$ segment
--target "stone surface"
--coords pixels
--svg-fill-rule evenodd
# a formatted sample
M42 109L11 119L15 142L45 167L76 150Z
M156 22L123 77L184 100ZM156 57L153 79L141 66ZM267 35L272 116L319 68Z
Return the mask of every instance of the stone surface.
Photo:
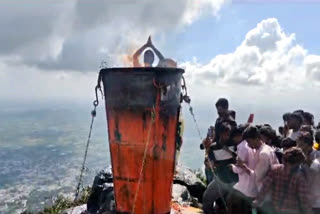
M174 184L179 184L187 187L189 192L192 197L197 198L199 202L202 202L202 196L206 189L206 185L201 181L191 169L181 166L177 166L176 169L176 173L174 177Z
M66 210L61 214L85 214L87 209L87 206L88 205L85 204L72 208Z
M184 207L185 213L191 212L192 209L187 209L188 205L197 206L198 201L202 201L202 196L206 188L202 181L198 178L194 172L188 168L179 166L176 170L177 172L174 178L174 183L172 191L172 197L173 201L177 202L182 205L184 205L187 207ZM88 200L87 205L88 213L91 214L104 213L108 213L114 211L115 206L115 202L113 188L113 180L111 166L105 170L100 171L96 176L93 183L92 188L92 192Z
M99 172L96 176L93 183L92 187L92 191L91 195L90 195L87 203L88 213L103 213L105 212L114 210L114 206L115 204L114 200L113 185L113 179L112 174L111 167L108 168Z

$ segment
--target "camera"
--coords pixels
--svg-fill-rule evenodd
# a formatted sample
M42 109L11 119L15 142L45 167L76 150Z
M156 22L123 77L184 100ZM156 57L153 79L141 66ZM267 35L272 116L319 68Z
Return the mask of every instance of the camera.
M211 125L208 129L207 135L206 138L208 139L209 138L213 138L214 136L214 127L212 126ZM200 144L200 149L203 150L205 149L205 145L204 147L203 143Z

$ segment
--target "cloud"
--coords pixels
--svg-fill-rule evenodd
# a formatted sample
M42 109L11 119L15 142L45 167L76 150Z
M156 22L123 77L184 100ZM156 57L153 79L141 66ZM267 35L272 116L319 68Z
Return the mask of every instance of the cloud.
M275 90L290 89L288 90L305 88L305 84L310 80L320 81L320 56L313 55L309 55L307 50L300 45L296 43L295 34L289 34L284 31L276 18L270 18L262 21L253 29L248 32L245 37L243 42L237 47L233 53L223 54L216 56L207 64L200 64L196 62L187 62L182 64L186 69L189 74L189 80L209 84L232 85L247 85L260 86L271 87Z
M304 62L306 69L306 73L308 77L314 80L320 81L320 56L318 55L310 55L305 58Z
M16 63L25 64L31 66L36 66L43 70L64 70L87 71L97 70L99 63L109 57L118 64L118 56L129 51L145 42L149 34L162 36L167 32L173 32L191 24L202 15L209 14L216 16L226 0L200 0L196 3L192 0L178 0L174 1L168 0L159 1L143 0L120 0L77 0L63 1L44 0L40 2L33 0L28 0L23 2L16 0L5 0L1 3L0 14L0 29L5 29L0 36L0 57L14 58Z

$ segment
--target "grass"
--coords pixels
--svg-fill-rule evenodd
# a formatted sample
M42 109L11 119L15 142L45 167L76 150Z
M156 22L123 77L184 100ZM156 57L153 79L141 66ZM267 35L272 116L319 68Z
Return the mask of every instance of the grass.
M207 181L205 176L202 171L202 169L197 169L199 170L193 170L193 172L196 176L196 177L202 181L203 183L203 184L207 185Z
M53 201L53 205L49 207L44 208L44 210L39 212L34 213L34 212L25 211L21 214L61 214L64 210L81 205L86 204L91 192L91 188L89 187L85 188L84 188L80 194L80 197L75 201L74 201L71 199L60 195Z

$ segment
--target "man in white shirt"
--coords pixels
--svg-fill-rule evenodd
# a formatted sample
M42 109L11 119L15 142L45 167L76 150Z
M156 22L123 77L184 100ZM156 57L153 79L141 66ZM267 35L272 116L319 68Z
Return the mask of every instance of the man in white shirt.
M233 172L238 174L239 180L234 186L234 190L232 194L228 200L228 214L246 214L251 212L251 204L252 200L256 197L257 193L257 189L255 184L254 177L246 172L241 167L237 167L237 166L233 164L231 165ZM250 148L245 140L243 140L242 134L246 126L242 126L240 125L232 132L231 137L234 143L237 144L237 155L238 159L240 159L251 168L254 168L254 151Z
M254 167L250 167L242 161L238 159L238 161L237 165L243 169L249 174L253 176L256 184L258 188L258 192L261 189L262 181L265 176L272 165L277 164L279 163L273 150L270 146L267 145L261 140L260 135L259 129L255 126L249 126L245 131L243 135L244 139L248 142L248 146L252 149L256 149L255 156L253 163Z
M238 158L237 166L241 168L248 174L253 177L253 180L257 188L258 192L261 190L263 184L263 180L266 176L268 172L274 164L278 164L279 163L273 149L262 141L261 138L259 129L255 126L250 126L243 132L243 138L247 141L248 145L251 149L255 150L254 159L252 165L250 166L243 161ZM271 201L268 201L261 209L262 213L270 213L271 207Z

